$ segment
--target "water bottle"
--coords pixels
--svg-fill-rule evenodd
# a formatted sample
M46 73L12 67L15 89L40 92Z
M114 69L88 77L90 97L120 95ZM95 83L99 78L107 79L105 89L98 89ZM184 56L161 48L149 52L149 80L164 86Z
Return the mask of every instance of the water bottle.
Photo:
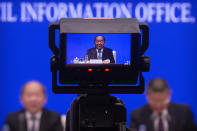
M116 51L114 49L112 52L115 62L116 65Z
M84 61L83 57L82 56L79 60L79 63L83 63Z
M84 60L86 64L87 62L88 64L88 56L86 55Z
M77 56L76 59L75 57L73 62L75 63L75 64L79 62L79 60Z

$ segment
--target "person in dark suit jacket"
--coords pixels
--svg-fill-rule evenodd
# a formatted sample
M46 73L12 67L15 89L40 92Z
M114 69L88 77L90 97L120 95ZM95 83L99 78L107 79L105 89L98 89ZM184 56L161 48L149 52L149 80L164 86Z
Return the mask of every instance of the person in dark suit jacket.
M148 104L141 107L131 112L131 116L130 127L131 131L136 131L146 129L143 131L197 131L196 125L193 116L192 112L189 106L183 104L179 104L171 102L170 101L170 90L168 84L164 79L160 78L155 78L149 82L146 94L147 94L147 96Z
M105 39L104 36L96 36L94 40L95 48L88 49L87 53L89 61L91 59L102 59L103 61L103 63L115 63L115 61L113 55L112 50L109 48L104 47L105 43Z
M46 109L44 108L43 107L46 101L46 95L44 86L39 82L37 81L31 81L29 82L28 82L23 86L21 94L21 103L23 104L24 108L25 109L8 114L6 120L5 125L7 125L9 129L9 131L63 131L62 125L61 123L60 114L57 113Z
M62 126L60 120L60 115L57 113L46 109L42 109L42 114L39 121L39 125L40 125L38 129L40 129L37 131L63 131ZM25 110L22 110L15 112L8 115L7 118L6 122L8 125L10 129L10 131L27 131L31 131L31 128L28 130L27 120Z

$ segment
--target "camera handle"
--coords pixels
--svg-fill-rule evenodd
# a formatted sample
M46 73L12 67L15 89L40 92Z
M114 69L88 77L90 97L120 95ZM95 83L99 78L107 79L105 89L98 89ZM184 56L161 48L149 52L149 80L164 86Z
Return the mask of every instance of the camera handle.
M60 27L59 23L55 22L57 23L51 23L49 26L49 47L55 55L56 56L58 56L59 52L59 48L56 46L55 39L55 30L59 30L60 28Z

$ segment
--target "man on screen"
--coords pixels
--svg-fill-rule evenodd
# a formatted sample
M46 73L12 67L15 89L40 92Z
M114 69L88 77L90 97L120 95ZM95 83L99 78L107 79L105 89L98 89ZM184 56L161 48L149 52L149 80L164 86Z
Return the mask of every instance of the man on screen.
M94 40L95 48L88 49L87 53L89 61L91 59L101 59L103 63L107 64L108 63L115 63L115 62L112 51L111 49L104 47L105 43L105 39L104 36L99 36L101 35L97 36L96 36Z
M148 104L145 105L131 112L131 118L130 125L131 131L145 130L148 131L197 131L195 123L193 114L189 106L185 105L186 104L181 104L170 102L171 92L168 85L167 81L161 78L155 78L150 81L148 85L146 94L147 96Z
M4 129L2 130L17 131L63 131L60 116L61 115L57 113L44 108L44 105L46 101L46 95L45 88L40 82L36 81L30 81L25 84L22 88L21 95L21 103L23 104L24 108L24 109L8 114L7 117L5 125L8 129Z

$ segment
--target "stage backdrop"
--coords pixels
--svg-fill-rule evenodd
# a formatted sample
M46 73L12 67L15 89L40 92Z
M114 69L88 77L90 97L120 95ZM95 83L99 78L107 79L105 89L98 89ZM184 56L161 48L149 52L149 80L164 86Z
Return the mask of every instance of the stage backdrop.
M0 51L1 60L0 69L1 73L0 82L0 127L1 127L7 114L22 108L21 104L19 100L20 89L23 84L30 80L38 80L46 86L48 95L48 102L45 107L54 110L62 114L65 114L76 94L66 94L58 95L53 93L52 90L50 66L50 56L53 55L48 46L48 28L50 22L58 21L61 17L68 18L101 17L126 18L138 18L139 21L143 21L148 23L150 28L150 46L148 50L145 54L150 56L151 60L151 67L150 72L144 74L146 82L155 77L163 77L168 81L172 91L172 101L190 105L194 113L195 118L197 121L197 83L196 85L197 79L196 75L197 71L197 64L196 60L197 44L196 34L197 24L197 4L196 0L185 1L181 0L172 0L168 1L160 0L154 1L143 0L139 1L129 0L110 0L90 1L86 0L51 1L28 1L16 0L18 1L0 0L0 42L1 46ZM130 122L129 115L130 111L146 103L145 94L136 95L132 94L123 95L115 95L124 101L127 109L128 123Z

